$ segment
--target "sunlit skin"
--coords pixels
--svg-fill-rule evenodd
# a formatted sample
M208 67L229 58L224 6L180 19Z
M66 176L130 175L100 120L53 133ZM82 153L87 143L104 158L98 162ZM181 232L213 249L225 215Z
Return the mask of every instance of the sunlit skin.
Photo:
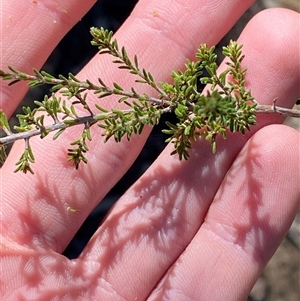
M22 141L15 144L1 171L1 264L0 274L1 295L4 300L75 300L245 300L264 267L284 237L299 207L300 194L299 133L281 124L283 116L273 115L259 115L257 126L244 136L240 134L229 134L227 140L219 139L217 153L212 155L210 143L200 140L194 143L190 160L182 162L169 154L173 149L170 144L147 171L120 199L94 235L78 259L69 260L61 254L89 213L124 174L138 155L150 131L146 129L141 136L117 144L112 140L104 144L100 128L92 129L93 140L89 145L88 164L81 164L77 171L66 159L69 142L75 140L79 131L72 127L56 140L32 138L30 142L35 154L34 174L12 173L25 145ZM140 0L132 14L115 35L120 45L125 45L130 56L137 54L141 65L151 72L158 81L168 81L171 70L181 69L187 58L192 59L200 43L216 44L254 1L156 0ZM244 64L248 69L246 83L259 104L271 104L276 97L278 106L292 107L300 94L299 25L299 13L277 8L261 12L250 21L239 38L238 43L243 44ZM62 37L90 8L95 1L16 1L1 1L1 51L0 70L9 65L29 73L33 67L39 68ZM82 79L88 78L96 82L99 73L107 83L116 81L125 88L134 84L123 72L118 73L108 57L96 55L77 76ZM26 89L25 84L9 87L1 81L0 100L1 107L9 117L21 101ZM101 104L109 106L114 99L103 99ZM99 101L92 93L89 98L91 103Z

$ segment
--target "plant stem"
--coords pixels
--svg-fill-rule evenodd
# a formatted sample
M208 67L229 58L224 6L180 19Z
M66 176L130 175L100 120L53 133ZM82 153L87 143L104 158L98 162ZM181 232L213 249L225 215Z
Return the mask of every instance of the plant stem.
M110 112L107 113L97 114L90 116L79 117L72 120L72 124L66 124L65 122L61 121L51 125L47 125L40 129L36 129L24 132L16 133L12 133L4 137L0 137L0 146L10 144L18 140L26 139L43 134L45 132L51 132L65 129L69 127L78 125L82 124L91 123L89 124L99 121L99 117L105 115L109 115L112 113ZM276 113L282 115L293 117L300 118L300 111L295 109L289 109L272 105L263 105L257 104L255 109L257 113L261 113L272 114ZM167 107L161 111L164 113L170 112L170 107ZM161 100L153 98L149 101L158 102L161 104ZM130 110L122 110L125 112Z
M278 114L287 116L292 117L300 118L300 111L296 109L290 109L276 106L275 103L272 105L263 105L257 104L256 108L255 109L257 113L261 113L272 114L276 113Z

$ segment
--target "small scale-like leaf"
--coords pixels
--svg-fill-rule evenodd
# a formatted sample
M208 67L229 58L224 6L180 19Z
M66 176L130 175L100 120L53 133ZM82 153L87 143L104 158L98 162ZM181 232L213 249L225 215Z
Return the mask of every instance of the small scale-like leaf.
M121 97L118 101L120 104L122 102L126 104L127 105L131 106L129 102L125 101L130 97L127 96L123 96L125 97Z
M81 82L80 81L79 79L74 76L76 75L73 75L73 74L69 72L68 74L68 78L73 81L77 83Z
M184 135L189 136L191 132L191 126L189 125L185 127L184 131Z
M15 79L17 80L14 80L10 82L9 82L8 86L11 86L21 81L19 79Z
M65 129L62 129L58 130L55 134L54 133L53 140L55 140L63 133Z
M119 59L117 60L113 60L112 62L116 64L124 64L124 61Z
M42 70L40 73L43 77L47 78L47 80L55 79L55 77L47 72Z
M134 61L135 67L138 71L139 68L138 63L138 59L136 55L134 55Z
M75 109L75 106L72 104L70 107L70 109L73 115L77 118L78 116Z
M33 80L28 82L28 87L33 88L35 88L44 84L44 83L39 80Z
M60 79L67 82L68 80L68 78L67 78L61 74L58 75L59 79Z
M85 130L87 139L90 141L92 140L91 131L90 132L90 127L88 126Z
M149 71L147 74L147 78L148 78L150 82L154 82L154 79L151 73Z
M139 79L136 79L135 81L136 83L140 83L144 84L148 82L147 81Z
M6 146L4 145L0 145L0 162L2 165L5 161L7 157L6 150Z
M123 91L123 88L121 86L114 82L113 84L114 88L120 91Z
M4 128L5 131L9 133L11 133L11 130L9 125L8 120L6 115L2 109L0 109L0 128Z
M131 69L130 66L124 65L118 66L119 69L125 69L130 70Z
M102 98L112 95L112 91L107 91L109 92L101 92L98 96L98 98Z
M75 125L76 124L76 120L72 119L66 119L62 122L65 122L63 123L69 126Z

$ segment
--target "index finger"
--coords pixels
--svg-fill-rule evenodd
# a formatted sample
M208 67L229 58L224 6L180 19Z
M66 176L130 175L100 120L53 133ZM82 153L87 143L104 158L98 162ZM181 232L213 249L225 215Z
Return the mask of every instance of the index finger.
M0 18L1 22L0 41L1 56L0 61L0 69L7 70L8 65L24 72L31 73L33 68L39 69L43 65L47 58L55 47L63 37L80 19L92 6L96 0L91 0L81 1L77 0L69 1L64 0L60 1L25 1L27 0L13 1L8 1L1 1ZM8 82L0 81L0 108L4 110L7 115L10 116L29 87L24 83L19 83L14 88L8 87Z

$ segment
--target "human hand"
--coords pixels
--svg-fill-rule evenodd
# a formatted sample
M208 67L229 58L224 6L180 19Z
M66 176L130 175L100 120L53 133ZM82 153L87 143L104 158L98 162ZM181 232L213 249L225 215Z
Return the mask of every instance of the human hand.
M71 129L54 142L50 139L31 138L36 160L34 167L35 175L14 174L15 163L24 147L22 143L16 143L1 171L1 294L4 300L244 300L266 263L272 255L287 231L299 206L299 134L286 126L268 124L282 122L281 116L260 115L256 126L246 135L232 134L225 140L218 141L218 153L212 156L209 143L201 140L194 143L190 160L183 162L169 155L173 145L168 146L146 173L137 181L117 203L78 259L69 260L60 254L65 248L89 213L122 176L137 156L147 137L149 129L140 137L117 144L112 141L103 144L100 129L94 129L87 165L81 165L77 171L66 160L66 151L70 142L77 134L76 129ZM153 73L157 80L167 81L171 70L180 68L188 57L192 57L200 43L215 44L253 1L149 1L141 0L132 15L116 34L120 45L125 45L130 55L138 54L141 65ZM247 84L260 104L269 104L277 97L277 105L291 106L299 95L299 58L297 37L299 26L299 14L287 10L273 9L261 13L252 20L240 37L245 57L244 64L248 67ZM89 8L93 1L74 1L52 4L7 1L2 4L1 17L3 28L1 69L9 65L28 72L33 67L39 68L61 37ZM80 73L78 77L94 79L103 74L113 82L117 76L119 84L132 85L130 79L114 70L108 58L97 55ZM9 116L19 102L26 88L21 85L10 88L1 83L1 106ZM98 102L94 95L90 95L91 101ZM67 208L75 208L77 212L71 212ZM108 105L110 100L103 100L104 104Z

